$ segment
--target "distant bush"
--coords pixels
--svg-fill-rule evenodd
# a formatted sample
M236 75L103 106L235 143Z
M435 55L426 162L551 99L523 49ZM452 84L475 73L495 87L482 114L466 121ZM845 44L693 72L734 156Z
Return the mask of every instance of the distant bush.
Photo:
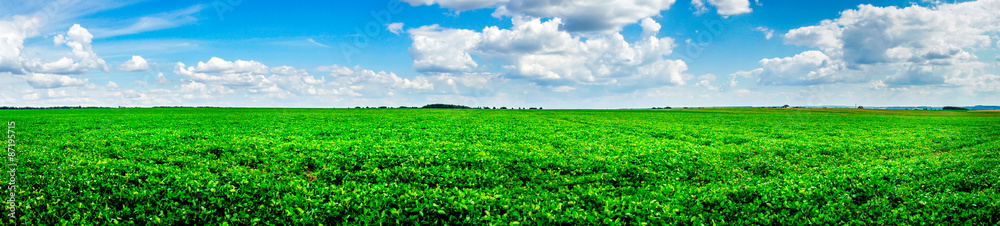
M942 110L953 110L964 111L968 111L968 109L967 108L957 107L950 106L946 106L945 108L944 106Z
M430 104L422 107L423 108L442 109L470 109L470 107L461 105L443 104Z

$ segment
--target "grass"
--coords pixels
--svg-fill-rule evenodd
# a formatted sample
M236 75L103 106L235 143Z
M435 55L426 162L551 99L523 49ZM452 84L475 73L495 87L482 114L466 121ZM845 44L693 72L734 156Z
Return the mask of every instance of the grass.
M570 110L299 109L110 109L0 110L5 120L17 122L17 219L3 218L4 224L47 225L137 224L150 225L200 224L258 225L423 224L475 225L556 224L572 225L755 224L939 224L996 225L1000 219L998 203L1000 114L980 112L820 109Z

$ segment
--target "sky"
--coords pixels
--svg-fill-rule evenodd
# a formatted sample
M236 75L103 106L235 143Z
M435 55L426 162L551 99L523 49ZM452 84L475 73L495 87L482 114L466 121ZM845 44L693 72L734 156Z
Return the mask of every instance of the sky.
M1000 0L958 1L922 1L672 0L449 0L293 1L218 0L214 1L100 0L0 0L0 106L137 106L317 107L412 106L440 103L496 107L589 108L632 108L696 106L821 106L828 105L897 106L1000 105Z

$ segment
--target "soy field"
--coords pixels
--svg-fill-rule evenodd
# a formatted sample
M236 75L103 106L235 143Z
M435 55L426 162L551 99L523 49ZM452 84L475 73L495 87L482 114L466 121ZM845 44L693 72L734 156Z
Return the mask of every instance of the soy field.
M1000 112L827 109L545 110L424 109L127 108L102 109L0 110L0 115L8 127L8 142L16 142L15 151L9 154L2 183L16 185L14 191L4 185L4 216L14 209L16 218L3 217L4 225L664 225L898 225L997 225L1000 219Z

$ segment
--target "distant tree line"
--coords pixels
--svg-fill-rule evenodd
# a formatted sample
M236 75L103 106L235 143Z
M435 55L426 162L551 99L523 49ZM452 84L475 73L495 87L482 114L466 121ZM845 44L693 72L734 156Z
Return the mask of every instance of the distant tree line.
M420 107L399 106L399 107L380 106L376 107L367 106L363 107L359 106L353 107L356 109L500 109L504 110L509 109L528 109L537 110L544 109L541 107L535 107L525 108L521 107L517 108L499 107L490 107L486 106L476 107L472 107L463 105L449 104L430 104Z
M466 106L462 105L446 104L429 104L424 106L421 108L441 109L470 109L471 107Z
M0 109L103 109L126 108L149 108L147 107L135 107L119 106L115 107L97 106L62 106L40 107L28 107L6 106L0 106ZM227 107L201 106L200 106L155 106L151 108L229 108Z
M41 107L26 107L6 106L0 106L0 109L103 109L116 108L114 107L110 107L84 106L63 106ZM117 107L120 108L125 108L123 107Z

